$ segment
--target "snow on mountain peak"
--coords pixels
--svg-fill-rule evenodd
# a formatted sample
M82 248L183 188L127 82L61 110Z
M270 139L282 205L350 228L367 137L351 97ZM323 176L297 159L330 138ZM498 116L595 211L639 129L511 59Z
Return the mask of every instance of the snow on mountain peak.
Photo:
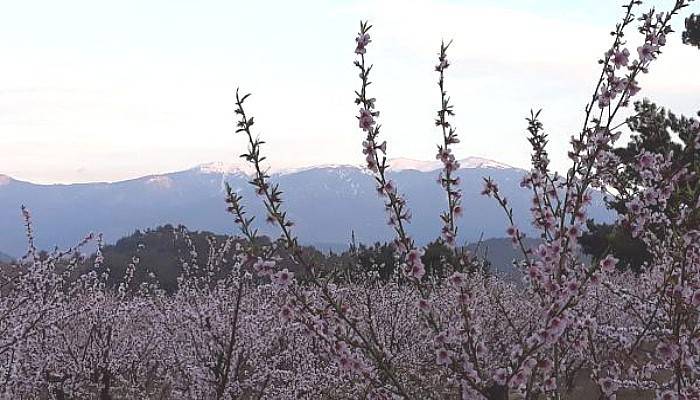
M355 165L343 164L320 164L316 165L301 167L287 168L273 169L272 172L277 175L283 175L296 173L316 169L334 170L353 169L359 169L359 167Z
M197 168L199 172L207 174L215 174L232 175L241 174L251 176L254 172L253 167L246 163L240 162L223 162L219 161L200 165ZM407 158L395 158L387 161L390 170L395 172L407 170L414 170L422 172L431 172L442 168L441 162L437 160L429 161L419 160ZM281 175L291 174L316 169L344 169L351 168L364 170L364 168L356 165L340 164L320 164L300 167L282 168L273 166L266 171L270 174ZM480 157L469 157L459 160L461 168L484 168L507 169L513 167L506 164Z
M390 170L395 171L411 170L415 170L423 172L427 172L435 170L440 168L441 166L440 162L436 160L434 161L425 161L406 158L395 158L387 160Z
M246 163L239 163L223 162L219 161L200 165L195 168L200 172L206 174L217 174L230 175L241 174L250 176L255 173L254 168L250 165ZM269 167L263 166L268 174L275 175L284 175L297 173L317 169L329 169L338 170L350 168L359 170L360 166L345 164L318 164L306 166L284 168L275 166Z
M10 184L12 180L9 176L1 174L0 175L0 186L2 186Z
M388 160L391 171L416 170L422 172L428 172L437 170L442 168L442 164L439 160L431 161L427 161L404 158L397 158ZM509 165L480 157L468 157L458 161L461 169L482 168L507 169L514 168Z
M173 181L170 177L161 175L157 175L159 176L153 176L148 178L147 183L161 188L168 189L172 187L173 185Z
M228 175L239 174L243 174L247 175L252 172L252 168L246 164L242 163L224 162L219 161L199 165L197 168L201 173L210 174L221 174Z
M502 163L492 160L480 157L467 157L467 158L459 160L461 168L485 168L506 169L515 168L507 164Z

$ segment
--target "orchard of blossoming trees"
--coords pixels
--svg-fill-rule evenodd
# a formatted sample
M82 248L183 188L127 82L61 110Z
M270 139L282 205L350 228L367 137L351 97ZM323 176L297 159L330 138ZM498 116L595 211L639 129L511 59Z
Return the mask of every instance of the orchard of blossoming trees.
M254 120L243 107L248 95L236 95L237 132L248 138L248 151L242 156L255 170L251 183L268 211L268 222L278 225L281 237L272 244L259 240L255 219L247 215L241 197L228 187L226 202L242 237L210 242L208 254L199 254L184 230L179 233L190 246L175 293L165 293L155 280L137 284L132 279L140 264L136 253L117 288L108 287L100 235L88 235L76 248L40 256L34 245L30 212L24 208L29 249L25 257L0 277L0 397L18 399L563 399L659 398L664 399L700 399L700 183L700 121L683 117L676 121L693 136L674 152L643 149L626 164L614 151L623 126L634 123L639 116L619 117L635 97L672 31L670 21L693 0L677 0L669 10L641 12L641 0L624 5L624 14L600 60L601 71L584 112L581 130L570 138L570 168L563 175L550 170L546 135L538 112L531 112L526 127L532 150L532 168L522 181L523 189L532 191L531 221L517 221L497 182L485 177L483 195L491 197L504 210L504 230L522 254L519 264L525 284L515 284L484 273L478 260L458 245L456 222L463 208L453 145L461 140L450 120L455 110L446 90L449 42L440 46L436 69L441 100L434 120L439 134L437 157L444 165L437 179L447 198L440 238L456 254L442 276L426 276L421 249L406 232L411 219L409 201L386 173L387 143L381 136L377 103L371 95L371 25L362 22L354 50L360 81L355 98L362 150L393 229L400 271L389 281L370 276L341 283L301 250L283 202L283 190L270 180L263 163L262 142L253 131ZM643 242L652 259L639 274L618 271L613 254L586 263L579 255L579 239L585 229L586 211L593 190L605 191L613 203L625 205L617 225ZM540 233L541 245L529 248L519 227L530 222ZM81 270L81 252L95 243L94 269ZM292 271L278 267L282 254L295 262Z

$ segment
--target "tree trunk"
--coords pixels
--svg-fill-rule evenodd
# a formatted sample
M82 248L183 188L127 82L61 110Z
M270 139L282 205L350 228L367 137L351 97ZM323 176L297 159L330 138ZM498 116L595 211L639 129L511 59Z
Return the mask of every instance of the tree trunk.
M102 379L102 386L99 399L102 400L112 400L111 393L110 395L111 381L111 374L109 370L105 369L103 372Z

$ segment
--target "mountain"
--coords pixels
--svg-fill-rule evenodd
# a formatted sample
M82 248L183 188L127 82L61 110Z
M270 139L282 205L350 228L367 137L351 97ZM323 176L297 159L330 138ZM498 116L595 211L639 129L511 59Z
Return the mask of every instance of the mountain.
M389 161L390 167L393 171L411 170L415 170L423 172L431 172L442 168L442 162L437 160L430 161L415 160L406 158L396 158ZM485 168L500 169L514 169L514 167L495 161L479 157L471 157L460 160L460 168L472 169L477 168L481 169Z
M20 256L27 248L19 206L26 205L32 213L37 246L41 248L62 247L74 244L90 231L103 233L107 241L111 242L134 231L168 223L183 224L191 229L228 233L237 233L232 217L225 212L223 184L227 182L244 197L244 203L251 213L258 216L256 222L262 233L277 236L274 227L264 222L264 208L249 184L249 169L240 164L210 163L180 172L149 176L113 183L94 183L59 185L40 185L0 176L0 248L14 256ZM349 165L326 165L299 169L271 170L272 181L280 184L289 217L296 223L295 230L303 243L341 246L349 242L352 230L360 242L386 241L392 237L392 230L387 226L382 199L377 196L373 179L363 168ZM493 161L477 158L461 160L462 168L456 173L462 180L464 215L460 220L459 234L462 241L474 242L483 234L483 238L502 237L506 226L504 213L493 200L480 195L483 185L482 177L490 176L499 183L501 190L515 210L515 218L526 233L532 232L529 228L530 192L518 186L525 171ZM439 234L440 227L439 214L445 206L444 193L436 181L440 164L416 160L398 159L391 163L389 174L406 196L414 217L408 231L420 243L427 243ZM602 221L611 220L611 215L604 207L601 196L595 196L589 216Z
M513 264L514 261L522 262L524 258L520 249L515 247L510 238L490 238L477 243L471 243L467 245L467 249L471 252L488 261L491 265L492 271L499 274L520 278L521 276L520 272ZM538 239L526 238L523 242L526 248L532 249L536 249L542 241Z
M10 256L2 252L0 252L0 264L2 264L9 263L13 261L13 257Z

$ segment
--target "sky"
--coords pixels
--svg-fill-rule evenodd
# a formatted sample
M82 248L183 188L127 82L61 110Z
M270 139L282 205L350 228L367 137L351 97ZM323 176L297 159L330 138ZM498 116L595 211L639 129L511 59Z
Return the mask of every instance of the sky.
M617 0L480 0L192 1L169 0L75 1L0 0L0 173L37 183L64 183L119 180L179 170L214 161L236 162L245 148L244 136L234 134L233 94L236 87L253 94L245 110L256 118L256 130L267 143L263 150L274 167L296 167L330 163L361 164L363 135L357 126L353 92L360 83L353 62L354 39L361 19L368 19L374 26L367 59L375 65L370 94L376 98L389 156L432 160L440 134L432 122L440 100L434 68L441 39L453 39L446 85L458 113L454 121L462 140L455 150L457 157L479 156L525 168L529 159L524 120L531 108L543 108L542 119L550 136L552 160L557 169L565 168L568 137L579 127L599 69L597 62L611 42L609 32L623 12ZM680 33L675 33L649 75L641 78L642 95L685 115L695 114L699 108L700 80L691 78L700 68L700 51L680 43ZM686 15L700 8L697 3L675 20L679 32ZM632 30L627 34L633 55L640 39ZM667 9L673 0L658 0L650 2Z

